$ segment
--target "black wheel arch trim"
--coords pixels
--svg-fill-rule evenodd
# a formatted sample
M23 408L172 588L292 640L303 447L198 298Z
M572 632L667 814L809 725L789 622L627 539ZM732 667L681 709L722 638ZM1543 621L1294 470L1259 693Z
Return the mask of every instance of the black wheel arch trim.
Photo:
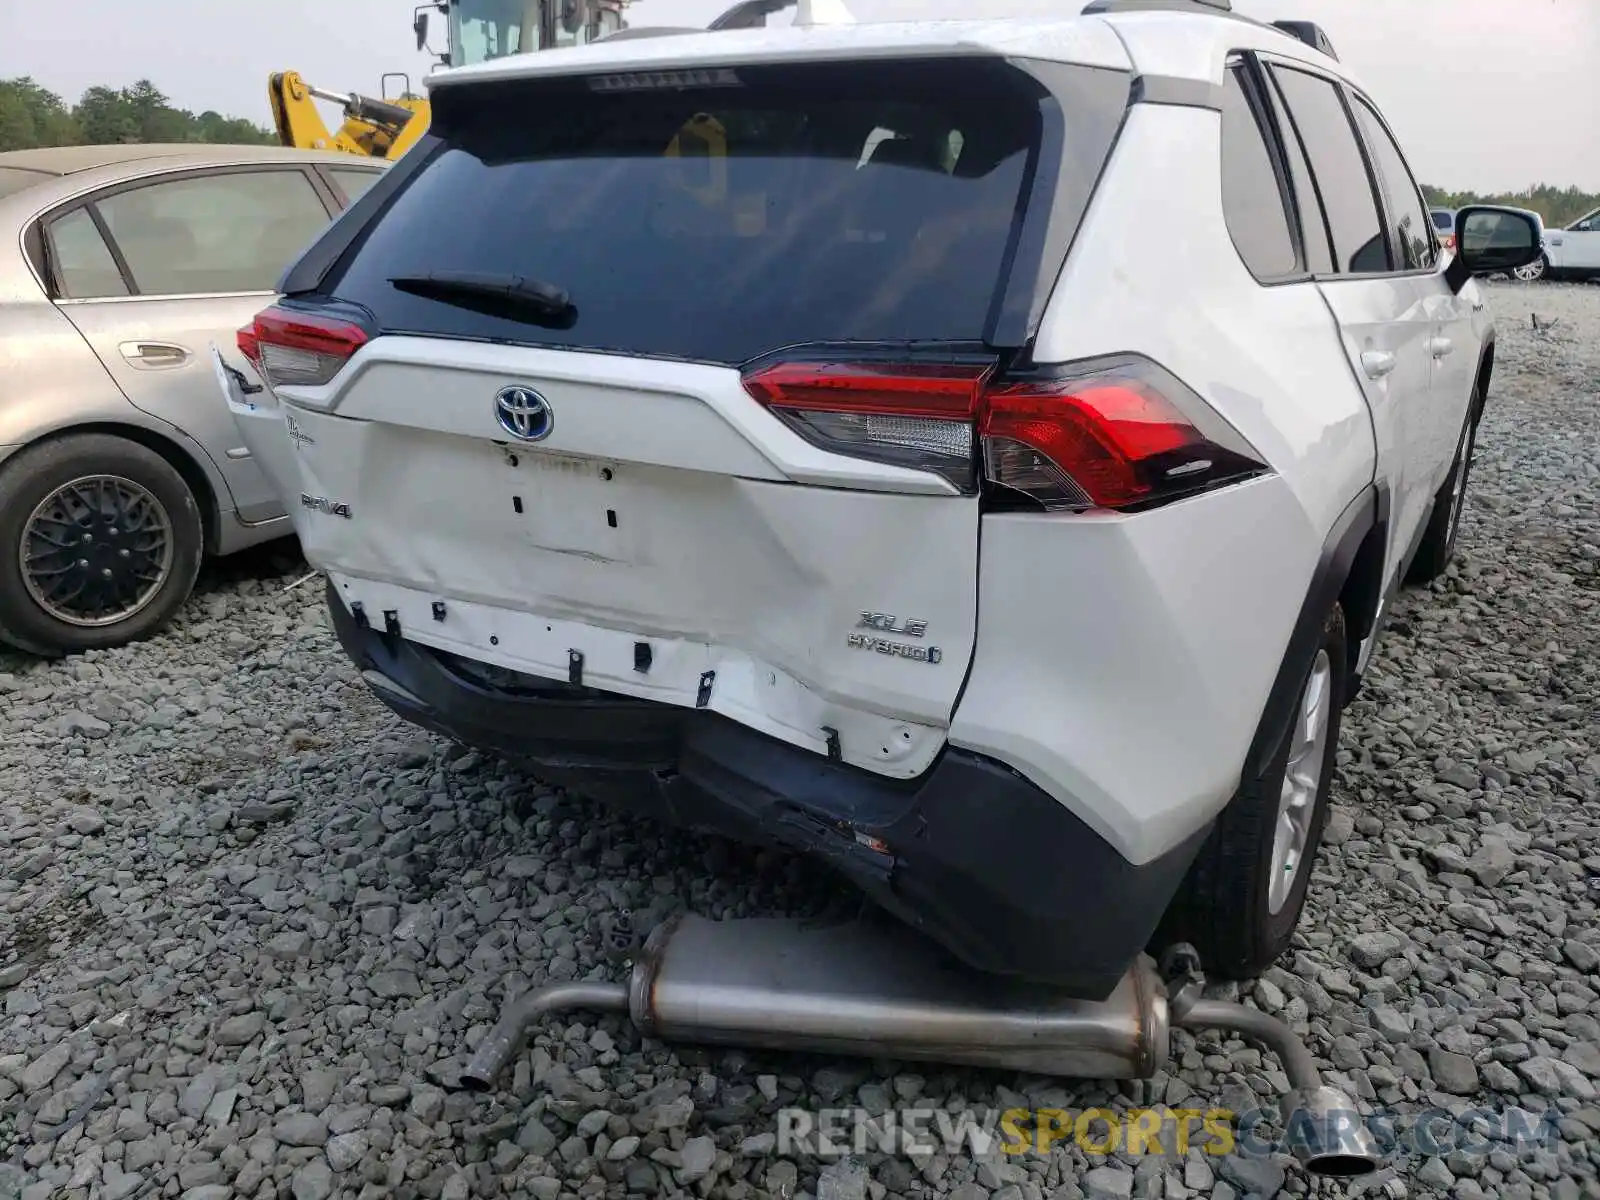
M1380 556L1384 547L1388 508L1387 488L1371 483L1343 510L1326 539L1246 759L1246 770L1257 776L1266 770L1292 719L1299 697L1302 669L1320 638L1326 613L1343 595L1359 555L1375 534ZM1372 626L1372 612L1347 615L1347 627L1352 644L1357 646ZM1381 589L1381 564L1377 578Z

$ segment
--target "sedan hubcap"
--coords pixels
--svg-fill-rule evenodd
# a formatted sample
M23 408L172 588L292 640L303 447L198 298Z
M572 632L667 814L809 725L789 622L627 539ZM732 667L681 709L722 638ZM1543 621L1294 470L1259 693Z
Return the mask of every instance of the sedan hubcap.
M97 474L73 480L45 498L35 508L23 527L20 550L23 581L32 600L54 619L78 627L108 626L132 617L153 601L171 570L173 555L172 529L165 509L148 490L127 478Z
M1289 755L1282 786L1272 849L1268 902L1271 915L1282 911L1305 865L1306 853L1320 786L1331 716L1331 660L1327 650L1319 651L1306 684L1291 735Z

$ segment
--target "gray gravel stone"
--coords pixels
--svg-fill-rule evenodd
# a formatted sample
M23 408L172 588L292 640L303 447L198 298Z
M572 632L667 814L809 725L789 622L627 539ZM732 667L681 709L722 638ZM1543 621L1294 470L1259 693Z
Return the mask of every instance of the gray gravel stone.
M1476 1092L1479 1081L1478 1071L1471 1058L1465 1055L1435 1048L1428 1053L1429 1070L1434 1080L1440 1088L1453 1094L1467 1096Z

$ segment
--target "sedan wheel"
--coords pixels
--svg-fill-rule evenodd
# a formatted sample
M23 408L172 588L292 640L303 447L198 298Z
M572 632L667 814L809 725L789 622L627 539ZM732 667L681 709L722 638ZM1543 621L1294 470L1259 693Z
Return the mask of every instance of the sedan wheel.
M74 479L39 502L23 527L20 548L23 581L30 596L48 616L69 625L92 628L116 624L134 616L155 600L172 569L174 547L171 521L162 505L149 490L129 479L112 475L97 475Z
M145 638L165 624L188 597L199 569L204 535L199 510L190 487L175 466L155 450L121 437L97 433L70 435L28 447L5 461L0 472L0 639L31 653L48 656L119 646Z

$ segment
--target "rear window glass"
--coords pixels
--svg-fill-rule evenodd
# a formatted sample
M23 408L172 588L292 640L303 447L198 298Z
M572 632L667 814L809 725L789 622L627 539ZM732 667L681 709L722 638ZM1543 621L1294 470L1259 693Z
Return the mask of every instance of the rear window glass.
M1431 214L1434 227L1441 232L1450 232L1453 227L1453 214L1447 211L1433 210Z
M442 88L435 93L432 132L444 143L364 232L331 280L334 295L367 306L385 330L600 349L732 364L799 341L979 340L994 302L1039 132L1041 88L1029 77L997 60L970 61L739 69L737 83L677 89L599 88L582 79ZM396 289L390 279L443 271L516 275L566 290L574 308L556 328L520 321L482 301L467 306Z

